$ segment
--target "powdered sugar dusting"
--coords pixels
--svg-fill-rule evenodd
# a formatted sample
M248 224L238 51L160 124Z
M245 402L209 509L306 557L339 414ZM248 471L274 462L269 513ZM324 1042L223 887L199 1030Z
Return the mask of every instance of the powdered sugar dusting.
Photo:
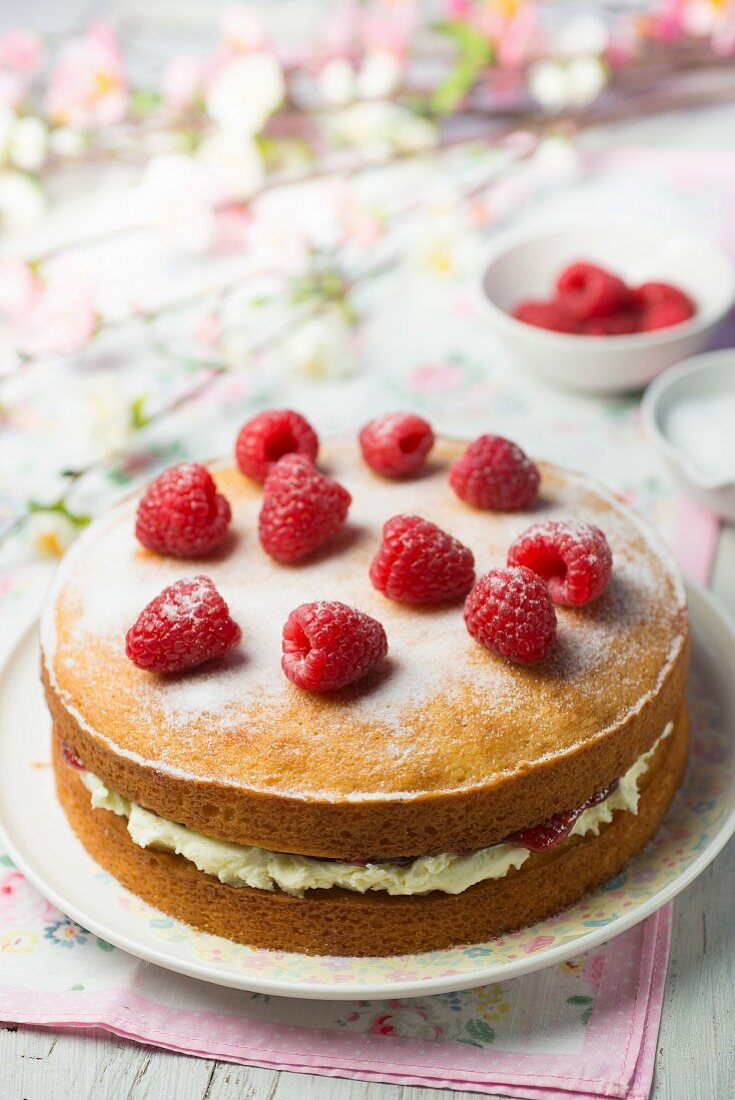
M582 478L544 466L540 503L532 511L502 515L474 510L456 498L447 481L448 463L457 451L442 441L425 474L407 482L385 481L362 464L357 447L323 446L320 465L353 494L347 526L331 546L300 566L278 565L263 552L256 535L260 493L236 471L222 468L216 479L233 506L232 540L208 559L189 562L159 557L143 549L134 538L135 502L128 502L91 526L62 564L43 616L41 642L59 688L86 723L102 735L110 728L108 717L126 706L129 732L115 732L116 750L174 772L253 788L320 798L338 791L344 798L401 797L429 790L470 787L597 736L643 704L665 674L682 646L683 587L676 569L644 527L613 497ZM474 550L478 575L504 562L509 544L532 523L552 519L595 523L604 530L613 551L613 575L607 593L596 603L580 609L559 608L559 636L554 652L540 667L520 670L485 652L470 639L462 619L462 601L427 609L394 604L372 588L367 574L385 520L400 512L422 515ZM124 658L124 635L143 607L173 581L199 574L211 577L244 634L239 647L223 659L184 675L164 678L134 670ZM285 680L280 668L282 626L294 606L316 600L338 600L365 611L383 623L389 639L389 660L363 682L330 698L305 694ZM57 640L54 604L59 595L64 611ZM466 753L468 738L477 743L473 754ZM96 662L84 655L95 649Z

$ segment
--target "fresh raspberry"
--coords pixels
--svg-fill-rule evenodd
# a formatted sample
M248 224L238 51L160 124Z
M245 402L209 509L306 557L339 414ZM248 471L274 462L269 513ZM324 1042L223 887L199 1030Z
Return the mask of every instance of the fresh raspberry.
M384 415L371 421L363 427L359 435L359 440L364 460L377 473L390 477L399 477L414 473L423 465L434 443L434 434L429 422L414 414L397 412Z
M566 267L557 278L556 285L558 300L575 317L581 321L614 313L629 304L632 294L622 279L595 265L584 262L577 262Z
M242 472L260 483L264 482L270 469L283 456L293 453L299 454L314 462L317 456L319 444L317 434L305 418L292 410L269 410L257 415L244 425L239 434L236 444L236 461Z
M209 577L201 575L182 579L167 587L145 607L126 635L126 655L140 669L155 672L179 672L193 668L213 658L220 657L240 641L241 630L231 617L227 605Z
M385 630L379 622L366 614L337 601L318 601L301 605L291 612L283 628L282 643L282 669L287 678L299 687L311 691L330 691L339 689L362 678L385 658L388 646Z
M654 331L680 324L690 319L693 315L693 311L690 305L672 298L652 304L644 308L642 316L641 331Z
M470 444L460 459L452 466L449 477L450 483L459 497L475 507L499 511L512 511L526 508L535 500L540 482L540 474L538 468L516 444L500 436L483 435Z
M612 554L604 533L594 525L561 521L548 521L533 525L520 535L510 547L507 560L509 566L525 566L543 579L547 584L552 598L558 605L579 606L598 598L606 588L612 569Z
M594 317L582 323L581 331L584 335L603 336L612 336L632 334L640 331L641 323L641 313L638 309L629 307L604 317Z
M555 641L557 624L555 609L547 588L543 581L526 567L513 568L493 568L476 583L465 600L464 617L466 626L473 638L486 648L512 662L525 665L539 662L547 653Z
M691 317L695 311L694 303L690 297L678 287L662 282L648 282L637 287L633 292L635 300L639 308L645 309L659 305L664 302L676 302L684 309L688 310L688 316Z
M264 497L259 520L259 532L262 545L268 554L284 563L299 561L327 543L344 523L351 501L350 493L338 483L319 472L310 460L300 455L290 454L281 459L269 473L264 486Z
M565 333L579 333L579 322L569 311L563 303L556 301L549 302L545 301L528 300L519 303L512 311L512 316L516 319L527 324L549 330Z
M391 599L408 604L433 603L457 598L468 593L475 581L474 557L472 551L455 538L433 523L417 516L397 515L385 522L381 545L370 569L370 578L375 588L382 592Z
M231 516L230 505L225 497L217 492L214 480L204 466L196 463L182 463L166 469L148 488L138 506L135 533L137 538L145 547L161 554L182 557L197 557L208 553L225 538Z
M577 820L585 810L605 800L618 787L618 780L614 782L585 801L581 806L574 810L557 813L539 824L513 833L505 838L503 842L526 848L533 852L543 852L555 848L569 835Z

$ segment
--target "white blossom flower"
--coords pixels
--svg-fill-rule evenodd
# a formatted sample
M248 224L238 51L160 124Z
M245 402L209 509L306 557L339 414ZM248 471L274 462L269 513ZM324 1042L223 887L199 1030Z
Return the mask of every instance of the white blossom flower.
M400 153L404 152L408 153L431 149L437 144L437 132L433 123L406 110L395 109L390 128L390 138L393 148Z
M216 232L214 205L223 195L214 184L212 172L201 162L182 154L167 154L155 157L148 164L139 189L139 198L142 210L152 226L174 248L189 254L199 254L207 251L213 244Z
M402 71L400 62L394 54L382 51L368 54L363 63L357 79L358 92L361 97L369 99L389 96L397 87L400 81Z
M285 82L279 62L272 53L259 52L245 55L236 55L222 66L212 79L206 91L205 104L209 116L224 131L233 136L252 136L260 130L268 117L282 102L285 92Z
M90 442L97 453L106 453L121 450L129 440L135 430L130 413L130 406L123 393L118 379L112 371L102 371L89 376L83 384L83 404L85 412L86 428Z
M49 147L56 154L62 157L76 157L86 148L89 139L83 130L69 126L54 127L49 134Z
M353 343L353 330L342 309L337 306L323 308L312 317L308 318L284 341L283 352L288 366L294 372L312 378L328 380L340 379L354 372L356 366Z
M35 171L43 165L46 159L48 140L48 129L44 121L37 117L29 116L17 119L12 129L8 146L8 159L15 167L28 171Z
M22 170L33 171L39 168L45 162L48 136L48 128L43 120L34 116L20 117L8 105L0 105L0 159Z
M551 112L561 110L566 107L583 107L594 101L602 91L607 81L607 70L603 62L599 57L591 55L578 55L565 63L547 60L537 62L529 68L529 87L532 95L542 107Z
M570 61L567 68L567 75L571 104L576 107L584 107L593 102L601 93L607 82L607 71L605 65L598 57L591 55L580 55Z
M249 198L263 187L265 172L263 160L255 143L248 137L236 137L226 132L212 134L202 142L197 151L197 159L211 170L216 179L216 184L221 187L228 197L243 199Z
M335 142L350 146L369 148L374 156L389 156L391 152L417 152L434 147L437 139L435 125L405 109L386 102L364 101L354 104L335 114L328 122L328 128Z
M479 244L477 237L470 230L465 211L455 203L439 200L429 204L422 212L416 234L416 246L411 250L410 258L421 272L440 278L452 277L471 269L478 258L475 254Z
M566 106L568 99L568 89L565 68L557 61L543 60L535 63L530 66L528 77L530 93L542 107L549 111L556 111Z
M30 176L21 171L8 169L0 171L0 228L12 231L28 228L40 219L46 208L45 196L39 184Z
M25 525L24 535L29 546L37 553L45 557L61 557L78 535L80 528L61 512L39 511L28 516Z
M350 62L346 58L338 57L329 60L322 68L317 79L317 87L322 101L326 104L333 106L345 105L353 100L356 94L356 83L355 72Z

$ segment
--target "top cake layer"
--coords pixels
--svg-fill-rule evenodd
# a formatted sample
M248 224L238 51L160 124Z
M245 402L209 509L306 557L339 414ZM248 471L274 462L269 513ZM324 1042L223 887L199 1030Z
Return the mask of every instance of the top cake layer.
M327 855L398 855L494 841L507 832L579 803L620 774L654 742L681 702L687 631L686 601L677 569L640 522L613 495L583 477L543 463L539 503L526 513L502 514L474 510L457 498L446 480L449 467L464 445L440 439L423 476L407 481L382 480L363 464L356 444L325 444L318 465L348 488L353 498L347 526L329 548L299 566L282 566L267 556L258 542L257 520L262 490L229 465L211 470L234 511L230 538L215 555L193 562L160 557L138 545L134 535L136 500L127 501L89 528L61 565L41 623L45 670L54 720L86 764L134 801L212 835L282 850ZM550 657L531 669L512 665L480 648L465 631L461 603L421 609L392 602L373 589L367 573L385 520L399 512L422 515L456 536L475 553L478 577L491 565L504 564L509 543L533 522L556 518L596 523L606 534L614 556L612 580L601 599L580 609L558 608L558 639ZM124 655L124 635L144 605L172 581L198 573L210 575L243 631L242 644L226 658L185 674L165 677L140 672ZM316 599L341 600L381 620L389 637L389 660L355 686L328 697L298 690L280 672L281 627L294 606Z

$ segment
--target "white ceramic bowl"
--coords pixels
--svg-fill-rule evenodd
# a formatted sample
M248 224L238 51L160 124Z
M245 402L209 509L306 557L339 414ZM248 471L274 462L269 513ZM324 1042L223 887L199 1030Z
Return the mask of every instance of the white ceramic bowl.
M518 366L552 383L576 390L609 394L641 389L663 370L706 347L735 302L735 269L726 253L703 236L646 218L614 215L591 219L539 224L504 234L496 240L481 280L490 323ZM512 317L509 312L523 299L551 297L556 277L565 266L580 259L607 267L633 285L649 281L666 281L681 287L697 302L697 313L690 321L654 332L610 337L598 337L559 333L531 326Z
M687 493L728 520L735 522L735 348L697 356L662 374L646 391L642 405L644 423L649 434L663 455L672 474Z

